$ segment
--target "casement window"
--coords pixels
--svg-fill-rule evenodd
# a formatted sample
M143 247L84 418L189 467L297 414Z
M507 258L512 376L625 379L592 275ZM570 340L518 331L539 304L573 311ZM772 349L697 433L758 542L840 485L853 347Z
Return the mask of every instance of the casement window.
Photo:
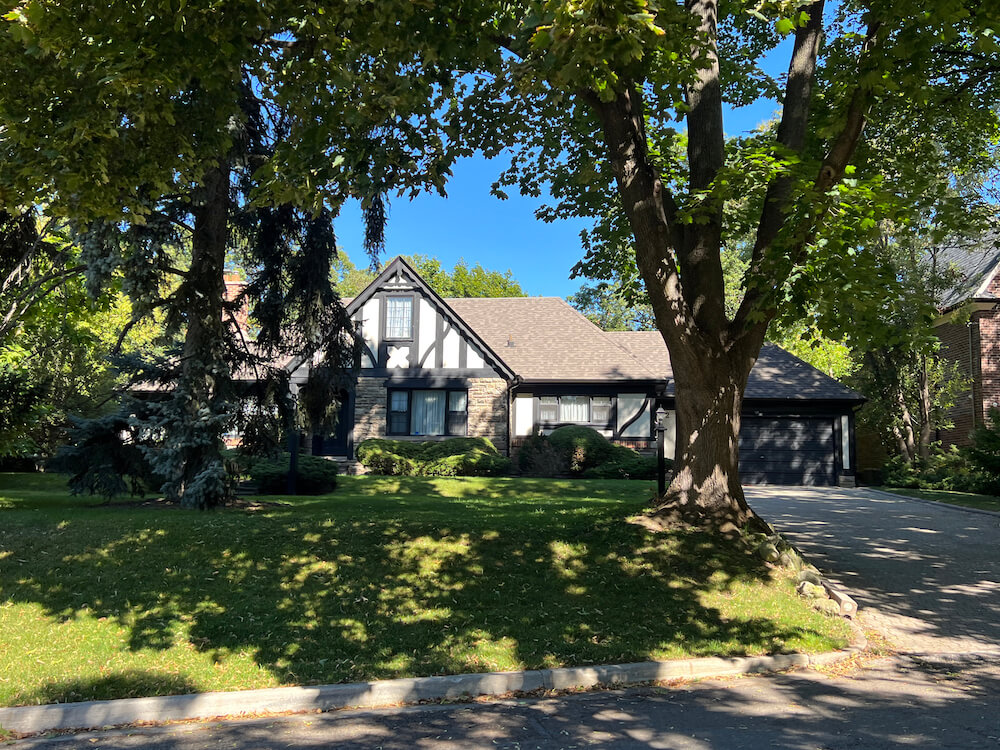
M554 396L543 396L539 398L539 421L543 423L553 423L559 421L559 398Z
M435 389L426 390L390 390L387 423L387 435L432 436L465 436L467 432L467 423L468 399L466 391Z
M562 395L564 396L538 396L538 423L543 424L555 424L576 423L603 426L611 425L612 417L612 396L603 396Z
M590 423L605 425L611 423L612 405L612 401L610 396L595 396L590 399L591 415Z
M404 435L409 433L409 391L391 391L389 399L389 409L388 416L387 433L391 435Z
M385 323L384 338L388 340L397 339L411 339L413 326L413 296L388 296L385 303Z
M559 400L559 422L589 423L590 419L590 397L586 396L561 396Z

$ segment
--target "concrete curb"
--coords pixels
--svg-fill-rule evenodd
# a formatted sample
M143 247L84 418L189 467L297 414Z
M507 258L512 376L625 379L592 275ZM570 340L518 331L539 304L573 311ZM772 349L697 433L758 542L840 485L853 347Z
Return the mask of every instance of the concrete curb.
M886 498L906 500L962 512L991 516L1000 518L1000 512L975 508L910 496L870 487L862 487L857 488Z
M825 666L850 657L858 648L813 655L796 653L756 657L708 658L538 670L424 677L309 687L293 687L4 708L0 708L0 728L23 736L47 731L104 728L124 725L251 715L321 711L348 708L368 708L426 701L445 701L546 690L569 690L681 679L705 678L771 672L813 666Z

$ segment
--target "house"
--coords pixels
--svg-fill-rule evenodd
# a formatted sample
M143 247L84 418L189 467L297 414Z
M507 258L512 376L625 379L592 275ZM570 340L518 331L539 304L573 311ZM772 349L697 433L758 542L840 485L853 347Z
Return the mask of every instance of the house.
M956 278L941 294L938 301L940 315L935 322L935 331L942 342L941 355L957 364L962 375L971 383L950 413L954 428L939 431L935 438L945 445L969 445L974 428L982 424L991 407L1000 407L1000 246L1000 235L988 235L972 243L955 242L935 249L935 262L938 269L949 269Z
M355 445L372 436L419 441L455 436L487 436L503 453L514 451L528 436L570 423L591 426L615 442L643 451L655 448L655 413L663 409L668 455L672 455L675 394L667 349L657 332L604 332L559 297L444 299L437 295L403 259L395 258L347 308L364 343L355 388L343 394L343 414L335 434L315 440L315 453L351 457ZM854 412L862 397L776 346L766 344L747 386L741 442L742 474L745 481L791 484L823 484L854 483Z

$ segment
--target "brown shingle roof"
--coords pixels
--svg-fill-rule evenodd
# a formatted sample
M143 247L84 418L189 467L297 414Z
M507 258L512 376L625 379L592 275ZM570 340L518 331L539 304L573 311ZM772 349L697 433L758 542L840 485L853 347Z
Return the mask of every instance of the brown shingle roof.
M749 399L778 399L785 400L814 399L863 401L861 395L774 344L765 343L748 380L745 397ZM662 373L661 377L670 377L672 373L666 346L658 331L628 331L624 332L610 332L606 334L627 348L650 368ZM666 389L667 395L674 395L674 390L672 381Z
M524 297L520 298L450 298L445 301L506 363L523 380L533 381L662 380L663 376L650 369L638 358L560 298L548 297Z

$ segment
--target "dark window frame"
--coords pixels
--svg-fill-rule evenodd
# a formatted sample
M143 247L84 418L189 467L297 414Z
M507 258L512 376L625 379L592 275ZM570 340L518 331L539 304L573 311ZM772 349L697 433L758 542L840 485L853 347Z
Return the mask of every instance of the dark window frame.
M382 318L381 325L382 341L387 342L406 342L413 341L415 337L416 315L416 299L415 295L407 293L402 293L396 294L385 294L381 307ZM393 299L405 299L409 301L410 305L409 334L405 336L395 336L389 335L389 302Z
M424 437L431 438L464 437L468 436L468 414L469 400L468 389L458 388L415 388L387 388L386 405L386 435L400 437ZM412 429L413 391L435 391L444 393L444 434L431 436L413 435ZM405 412L392 411L392 401L394 393L406 393L407 407ZM451 397L452 393L462 393L465 397L465 411L451 411ZM392 430L392 414L405 414L406 431L402 432ZM452 428L461 418L461 429Z
M596 429L606 429L614 431L617 408L617 399L616 395L604 394L569 393L565 394L536 394L537 408L535 419L537 425L545 427L568 425L579 425L592 427ZM587 405L588 417L586 421L562 420L562 399L567 397L582 398L588 399ZM611 400L607 407L608 420L594 421L594 407L593 402L595 398ZM548 419L544 414L541 399L555 399L555 419ZM549 404L548 408L553 408L553 404Z

